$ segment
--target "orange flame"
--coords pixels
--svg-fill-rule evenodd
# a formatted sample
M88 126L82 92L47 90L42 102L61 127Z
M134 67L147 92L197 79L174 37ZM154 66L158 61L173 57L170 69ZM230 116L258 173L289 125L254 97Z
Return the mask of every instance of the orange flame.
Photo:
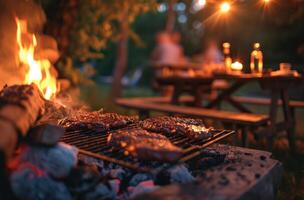
M35 49L37 45L37 41L34 34L31 35L31 41L29 45L25 45L25 43L22 39L22 34L28 34L27 29L27 25L26 21L17 19L16 17L17 32L16 36L17 42L19 49L18 53L20 62L28 67L25 78L24 83L27 84L35 83L43 94L46 99L51 99L55 97L58 89L57 86L56 77L51 74L51 64L49 60L45 59L35 60L34 55Z

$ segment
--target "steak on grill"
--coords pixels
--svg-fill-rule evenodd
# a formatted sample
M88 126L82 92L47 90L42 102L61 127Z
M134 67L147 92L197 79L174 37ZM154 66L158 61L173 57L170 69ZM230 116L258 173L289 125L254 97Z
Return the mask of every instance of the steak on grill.
M212 136L211 132L210 131L214 128L206 128L203 123L202 120L185 118L173 117L163 116L161 117L151 118L140 122L140 126L144 129L149 131L165 133L169 134L173 134L177 133L182 134L187 137L191 139L204 139L208 138Z
M84 111L80 111L76 113L75 113L64 119L59 121L59 125L63 127L67 130L69 131L80 130L94 130L103 132L109 130L120 128L128 125L137 121L137 117L131 116L125 116L114 113L103 113L99 111L90 112Z
M133 156L137 157L142 160L153 160L167 162L172 162L178 160L182 155L182 150L171 143L168 138L162 135L155 133L149 132L140 128L133 128L131 129L123 129L117 130L111 133L108 137L108 144L118 149L123 149L126 154L130 154Z

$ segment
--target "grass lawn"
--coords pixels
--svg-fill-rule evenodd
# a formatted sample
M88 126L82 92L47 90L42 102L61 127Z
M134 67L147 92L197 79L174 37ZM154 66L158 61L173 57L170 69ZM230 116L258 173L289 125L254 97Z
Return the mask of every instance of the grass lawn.
M283 163L284 169L284 173L283 178L277 199L284 200L304 200L304 127L304 110L297 109L296 113L297 127L296 126L298 148L300 146L300 151L294 154L289 153L286 147L286 139L284 138L277 140L273 154L274 158L279 160ZM123 114L137 114L132 111L118 107L113 101L109 100L110 88L109 86L92 85L90 86L84 86L80 88L81 99L89 105L92 109L96 110L103 108L105 111L116 112ZM142 87L138 87L136 88L125 88L123 97L154 96L158 94L148 88ZM267 96L267 93L261 93L256 85L249 85L240 90L237 95L252 95ZM257 113L268 113L267 107L263 106L247 106L249 108ZM253 148L263 149L265 147L254 145ZM224 108L229 110L233 108L226 105L223 105ZM280 118L282 118L282 113L280 113Z

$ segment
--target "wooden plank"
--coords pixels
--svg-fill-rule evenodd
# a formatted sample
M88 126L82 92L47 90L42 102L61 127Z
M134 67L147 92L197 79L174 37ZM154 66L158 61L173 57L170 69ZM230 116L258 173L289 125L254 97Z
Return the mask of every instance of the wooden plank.
M232 99L237 102L251 104L269 105L270 105L271 101L271 99L267 98L252 97L240 96L233 96ZM290 106L293 107L304 108L304 101L299 101L291 100L289 103ZM280 105L282 105L282 101L281 100L277 103Z
M160 112L180 114L192 117L198 117L202 118L203 117L218 120L220 121L236 123L248 125L263 125L268 121L268 117L264 115L253 114L243 113L236 113L232 112L209 109L193 107L183 106L179 106L167 104L159 104L148 102L143 102L137 99L118 99L116 102L117 104L128 108L140 110L146 110L150 111L151 110Z
M235 81L237 82L233 83L229 89L225 90L213 100L207 104L209 105L205 106L208 108L212 108L218 105L219 104L228 97L230 96L244 85L245 85L246 82L244 81Z
M267 98L258 97L238 96L234 96L230 98L236 102L248 104L253 104L270 106L271 99ZM170 103L170 99L172 98L165 96L162 96L158 97L137 97L137 99L140 99L144 101L158 103ZM292 107L300 108L304 108L304 101L289 100L289 105ZM181 103L186 103L193 102L194 100L193 96L183 95L184 96L180 96L178 101ZM207 98L207 100L211 100L215 99L213 98L210 96L205 98ZM282 101L280 100L279 99L278 105L282 105Z

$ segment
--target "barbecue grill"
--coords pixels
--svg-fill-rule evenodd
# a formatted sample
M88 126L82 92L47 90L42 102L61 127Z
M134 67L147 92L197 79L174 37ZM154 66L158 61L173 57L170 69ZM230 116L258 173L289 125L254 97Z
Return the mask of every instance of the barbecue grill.
M170 134L160 133L165 136L175 145L183 149L183 155L177 162L171 163L162 162L156 161L148 161L139 160L136 158L126 154L125 150L118 150L107 144L107 138L112 131L104 132L100 132L96 130L77 130L75 131L67 131L62 138L61 141L75 146L79 149L79 153L81 154L108 162L117 164L123 167L140 172L146 172L156 174L162 170L163 170L177 164L187 162L202 155L204 148L229 136L236 132L229 130L211 130L212 136L208 138L202 139L190 139L183 135L178 133ZM134 126L131 126L124 128L127 132L129 128L134 128Z

